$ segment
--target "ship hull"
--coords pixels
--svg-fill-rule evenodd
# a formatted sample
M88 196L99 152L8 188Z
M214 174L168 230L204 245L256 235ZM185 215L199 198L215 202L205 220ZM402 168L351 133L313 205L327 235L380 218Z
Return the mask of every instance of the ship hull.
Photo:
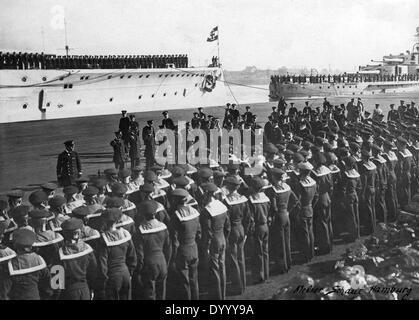
M308 98L321 97L340 96L344 97L348 96L377 95L391 95L415 92L419 92L419 81L394 81L390 82L363 82L341 83L319 83L315 84L309 83L302 84L292 83L283 83L274 85L271 83L269 88L270 92L269 97L271 102L280 100L278 99L282 96L287 99L292 98Z
M120 113L124 109L131 113L150 111L218 106L224 104L227 98L227 92L223 82L217 81L215 88L211 90L204 90L203 85L206 75L216 76L219 81L223 76L220 68L198 68L178 69L170 68L168 69L125 69L121 70L103 69L69 70L0 70L0 123L20 122L114 114Z

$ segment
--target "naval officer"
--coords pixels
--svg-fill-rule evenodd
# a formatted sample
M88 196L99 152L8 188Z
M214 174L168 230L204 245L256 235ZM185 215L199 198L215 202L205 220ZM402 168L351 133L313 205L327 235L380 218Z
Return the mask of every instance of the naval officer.
M60 184L64 187L74 184L76 179L82 175L82 168L80 158L78 153L74 151L75 147L75 143L73 140L69 140L64 143L66 150L61 153L58 158L57 165L57 179Z

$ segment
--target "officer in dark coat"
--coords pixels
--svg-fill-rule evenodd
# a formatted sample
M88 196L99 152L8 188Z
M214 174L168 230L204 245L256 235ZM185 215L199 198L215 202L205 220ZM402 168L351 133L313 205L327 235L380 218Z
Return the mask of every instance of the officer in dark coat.
M169 117L169 113L166 111L165 111L161 114L163 114L164 118L162 121L162 127L166 129L173 130L175 129L175 126L172 119Z
M124 169L125 165L125 149L123 144L121 140L122 135L121 132L115 132L115 139L110 142L110 144L113 148L114 150L113 157L113 161L117 170L121 170Z
M146 168L149 169L154 165L155 161L155 131L153 125L153 120L148 120L146 125L143 129L142 134L142 138L144 142L145 146L145 150L144 153L146 160Z
M122 139L124 143L125 148L125 152L128 152L129 138L129 133L131 125L131 123L130 119L127 115L127 111L125 110L124 110L120 113L122 113L122 116L119 123L119 130L122 134Z
M76 179L82 175L82 168L80 158L77 152L74 151L75 146L75 142L73 140L69 140L64 143L66 150L61 153L58 157L57 166L57 179L60 185L64 187L74 184Z

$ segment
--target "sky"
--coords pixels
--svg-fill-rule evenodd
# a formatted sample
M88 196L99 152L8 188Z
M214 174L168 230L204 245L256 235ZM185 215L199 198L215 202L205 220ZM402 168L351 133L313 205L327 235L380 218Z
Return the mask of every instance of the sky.
M383 55L396 54L412 49L415 39L416 29L419 25L419 0L121 0L0 0L0 51L15 50L63 54L65 39L61 12L65 12L69 47L74 49L69 54L189 54L191 65L200 66L211 63L211 57L217 54L217 44L205 42L212 28L218 25L219 29L221 61L225 70L241 70L248 66L255 66L260 69L285 67L292 68L308 67L320 70L326 68L354 71L361 65L371 63L371 59L380 60Z

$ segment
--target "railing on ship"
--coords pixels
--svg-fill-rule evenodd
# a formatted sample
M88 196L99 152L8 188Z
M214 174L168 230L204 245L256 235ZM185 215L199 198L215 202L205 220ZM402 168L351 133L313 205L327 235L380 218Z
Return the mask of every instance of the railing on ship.
M271 76L271 84L293 83L302 84L309 84L332 83L348 83L371 82L379 82L402 81L419 81L419 74L409 74L394 76L396 75L371 75L357 74L355 75L327 75L305 76L289 76L291 75L283 76Z

